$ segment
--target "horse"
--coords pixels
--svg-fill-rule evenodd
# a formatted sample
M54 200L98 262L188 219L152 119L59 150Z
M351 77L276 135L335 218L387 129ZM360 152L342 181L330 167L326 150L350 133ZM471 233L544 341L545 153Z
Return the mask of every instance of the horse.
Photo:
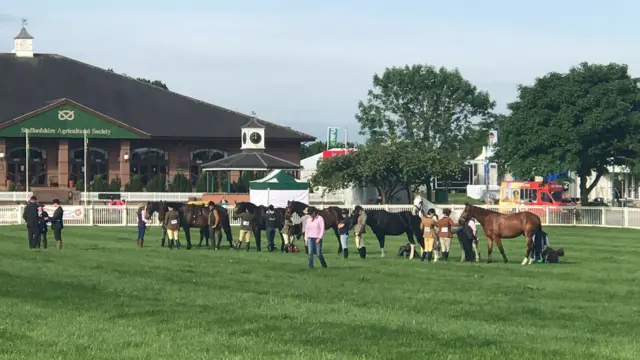
M164 221L165 215L170 207L178 211L180 218L180 225L184 231L187 244L187 249L191 249L190 228L194 227L202 230L209 227L208 219L210 208L197 205L187 204L178 202L148 201L145 207L145 218L150 219L155 212L158 212L158 217L160 221ZM214 205L219 214L221 227L231 247L233 247L233 239L230 224L228 210L220 205Z
M461 221L465 222L472 218L477 219L482 226L485 235L487 239L488 253L487 263L492 263L492 254L493 242L495 241L502 256L505 264L508 262L502 243L502 239L511 239L519 236L524 235L526 239L526 254L522 264L531 263L530 257L533 246L533 235L542 229L541 220L536 214L528 211L520 212L513 214L504 214L471 205L467 202L465 208L460 217Z
M237 219L241 214L247 212L253 215L252 227L252 231L256 240L256 249L261 252L261 232L266 229L266 223L264 219L267 209L268 208L262 205L258 206L250 202L236 202L235 204L233 217ZM284 217L285 209L281 208L274 208L277 220L276 221L276 225L282 241L284 245L284 239L281 231L284 225ZM269 250L273 252L273 249Z
M325 224L325 230L333 229L338 241L339 246L338 250L338 254L341 254L343 249L340 240L340 236L338 232L338 225L343 219L342 212L342 208L335 206L331 206L318 211L318 215L322 216ZM303 217L305 215L304 210L310 206L306 204L298 201L287 201L287 207L285 212L289 214L296 214L300 217Z
M418 239L420 246L424 248L422 231L420 229L421 218L410 211L390 212L383 210L364 210L367 216L366 225L370 227L378 240L381 250L384 251L385 245L385 239L386 235L395 236L406 234L411 245L415 245L414 237ZM359 215L357 212L353 212L350 223L352 227L356 222Z

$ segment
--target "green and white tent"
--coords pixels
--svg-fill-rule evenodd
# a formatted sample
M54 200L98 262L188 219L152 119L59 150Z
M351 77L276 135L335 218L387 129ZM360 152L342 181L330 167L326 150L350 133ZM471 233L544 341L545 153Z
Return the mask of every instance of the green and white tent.
M309 204L309 183L304 181L297 180L291 175L281 170L274 170L261 180L250 181L249 187L250 191L250 201L257 205L262 205L266 206L271 205L275 207L286 207L288 201L297 201Z

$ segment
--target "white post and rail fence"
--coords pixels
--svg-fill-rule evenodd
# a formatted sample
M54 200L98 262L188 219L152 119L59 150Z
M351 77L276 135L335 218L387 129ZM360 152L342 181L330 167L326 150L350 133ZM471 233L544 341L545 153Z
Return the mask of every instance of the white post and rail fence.
M65 225L88 226L137 226L136 210L147 201L177 201L184 202L192 198L200 198L202 193L121 193L121 198L126 200L128 204L124 206L104 205L104 200L98 200L98 193L87 193L89 205L63 205L65 221ZM491 205L481 207L504 213L512 213L520 211L530 211L540 216L543 225L554 226L583 226L629 228L640 229L640 209L624 207L578 207L508 206ZM7 202L21 202L19 205L0 205L0 225L16 225L23 224L22 216L25 202L32 194L24 192L0 192L0 201ZM412 205L363 205L364 209L386 210L392 212L411 210ZM464 205L452 205L438 205L436 209L440 215L444 208L450 208L453 212L452 217L456 220L464 209ZM226 206L233 217L233 204ZM232 225L238 225L238 221L231 219ZM324 205L314 205L320 209Z

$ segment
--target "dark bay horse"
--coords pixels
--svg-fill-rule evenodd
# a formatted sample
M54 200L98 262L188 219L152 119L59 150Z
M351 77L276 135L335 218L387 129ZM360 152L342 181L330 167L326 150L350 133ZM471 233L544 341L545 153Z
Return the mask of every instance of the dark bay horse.
M265 215L268 208L262 205L258 206L250 202L236 202L235 205L233 218L238 218L243 213L247 212L253 215L252 227L252 231L256 240L256 247L258 251L261 251L261 232L266 230ZM281 238L282 242L284 242L281 231L284 225L284 217L285 209L281 208L274 208L276 216L277 228Z
M477 219L482 226L485 235L487 239L488 251L488 263L492 263L492 254L493 242L496 243L505 263L508 262L502 243L502 239L511 239L519 236L524 235L526 239L526 254L522 264L526 264L529 260L533 246L532 239L534 234L542 229L540 217L529 211L520 212L513 214L504 214L475 206L465 203L465 208L459 219L465 222L472 218Z
M181 202L149 201L145 207L145 218L150 219L153 215L153 213L158 212L158 219L163 222L165 215L168 211L168 207L175 209L180 214L180 225L184 231L188 249L192 248L190 236L190 228L195 228L204 229L209 227L208 222L209 208L200 205L180 203ZM221 227L231 247L233 246L233 238L231 230L228 210L220 205L215 205L215 209L217 210L220 217L220 221Z
M423 247L423 236L420 227L421 220L419 216L413 215L411 211L389 212L385 210L364 210L367 216L366 225L370 227L377 239L382 250L385 246L385 239L386 235L395 236L406 234L411 245L415 245L414 237L418 239L418 243ZM358 213L354 211L351 218L351 227L357 222Z
M340 237L338 231L338 225L343 219L342 212L342 208L335 206L331 206L318 211L318 214L323 218L325 225L325 230L333 229L338 241L339 246L338 253L341 254L342 252L342 246L340 242ZM291 214L296 214L300 217L303 217L305 215L304 210L310 206L302 202L294 201L288 201L286 211L286 213Z

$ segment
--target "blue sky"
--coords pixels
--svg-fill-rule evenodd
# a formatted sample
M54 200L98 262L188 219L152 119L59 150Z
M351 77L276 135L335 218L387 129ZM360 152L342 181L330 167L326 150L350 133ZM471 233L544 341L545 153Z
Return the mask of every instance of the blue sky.
M0 52L10 52L23 15L27 17L36 52L56 53L132 76L163 80L175 91L245 113L255 111L263 119L293 127L324 139L327 126L348 127L350 140L356 137L358 125L354 118L358 101L365 98L373 75L388 66L422 63L459 68L464 75L480 88L489 91L498 104L497 111L505 111L507 103L515 98L517 84L533 82L534 78L550 71L565 71L581 61L628 63L634 76L640 76L640 49L638 45L640 1L613 1L606 2L566 0L560 2L541 0L535 2L490 0L412 1L408 0L296 1L275 0L263 1L238 0L230 1L113 1L109 2L23 0L4 1L0 9Z

